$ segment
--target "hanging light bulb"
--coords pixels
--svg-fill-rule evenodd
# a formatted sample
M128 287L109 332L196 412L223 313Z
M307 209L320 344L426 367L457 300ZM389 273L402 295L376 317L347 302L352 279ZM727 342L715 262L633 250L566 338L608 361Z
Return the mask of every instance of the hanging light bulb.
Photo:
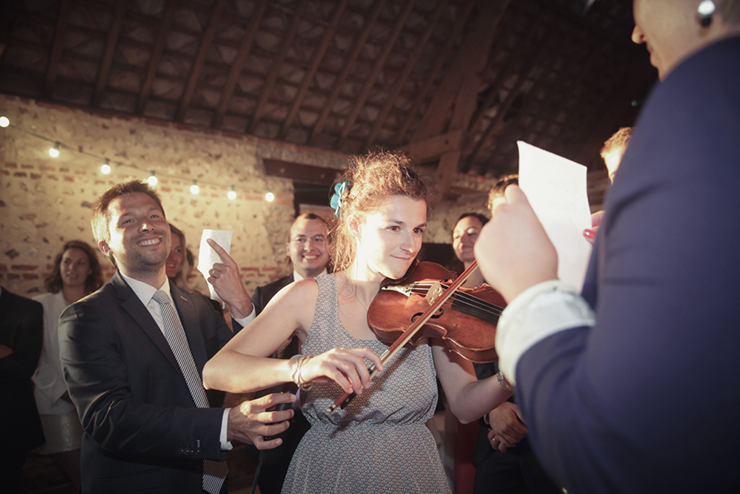
M228 199L233 200L235 199L237 195L234 189L235 189L233 185L231 186L231 190L229 190L227 194Z
M147 179L147 181L149 184L149 185L153 187L157 185L158 181L157 177L155 175L155 171L152 170L150 175Z
M49 149L49 155L54 158L58 157L60 154L59 148L60 144L59 142L55 142L54 146L53 147Z
M5 128L9 126L10 122L8 118L4 116L0 117L0 127Z
M265 195L265 200L268 202L273 202L275 198L274 194L268 189L267 188L267 192Z
M190 188L191 193L195 195L199 194L199 187L197 184L197 180L193 180L193 184Z
M101 170L100 168L102 174L107 175L111 173L111 167L109 163L109 159L106 158L101 166Z

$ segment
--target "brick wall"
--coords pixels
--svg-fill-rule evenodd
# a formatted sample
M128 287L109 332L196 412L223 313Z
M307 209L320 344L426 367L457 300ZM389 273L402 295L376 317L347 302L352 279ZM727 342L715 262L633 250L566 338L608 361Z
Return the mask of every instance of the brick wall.
M284 274L285 241L294 213L291 181L264 176L262 158L269 158L339 168L346 162L346 156L263 141L246 136L233 136L193 129L186 126L96 115L0 94L0 115L6 115L14 125L74 147L85 152L156 171L160 179L157 187L162 197L168 220L184 231L189 245L197 256L201 233L203 228L233 230L232 255L240 266L248 292ZM48 155L49 143L11 128L0 129L0 283L11 291L30 296L44 291L43 280L50 272L53 259L65 241L78 238L94 245L90 225L91 205L111 184L130 177L147 178L148 172L118 166L107 176L100 173L100 160L63 148L58 159ZM166 175L199 180L200 195L192 195L189 190L192 181L179 181ZM107 278L115 271L101 253L100 258ZM277 196L272 204L263 200L267 187ZM239 195L233 201L225 197L232 184Z
M66 240L79 239L94 244L90 226L91 205L101 193L116 182L131 177L145 178L155 169L168 220L184 231L191 249L196 255L203 228L233 230L232 254L239 265L249 294L258 286L284 275L286 271L284 246L288 229L294 215L292 183L288 180L265 176L261 159L268 158L340 169L347 163L347 156L332 152L309 149L254 138L135 118L122 118L93 114L0 94L0 114L8 117L12 124L71 146L84 152L139 166L142 170L118 167L108 176L100 174L100 160L63 148L58 159L48 156L49 143L11 128L0 129L0 284L17 293L30 296L44 291L43 280L49 274L54 257ZM485 212L486 192L495 181L483 178L459 175L454 182L469 188L478 188L482 192L453 203L443 203L433 209L425 237L425 242L450 243L450 230L461 213L471 211ZM600 200L604 189L604 173L589 174L592 199ZM192 179L198 179L201 191L196 197L189 192ZM267 188L276 194L276 200L269 204L262 199ZM114 273L113 267L100 255L107 279ZM239 196L233 202L225 196L233 184ZM169 176L188 178L185 182Z

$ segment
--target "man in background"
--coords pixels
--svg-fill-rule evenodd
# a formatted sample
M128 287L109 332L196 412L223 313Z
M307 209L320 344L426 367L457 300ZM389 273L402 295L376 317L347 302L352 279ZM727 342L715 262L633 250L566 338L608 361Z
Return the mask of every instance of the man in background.
M327 224L323 218L313 213L304 213L297 217L291 227L286 247L293 269L291 274L256 289L252 299L257 316L275 295L283 288L293 282L308 278L313 278L327 272L330 254ZM284 444L277 448L262 454L262 464L258 479L261 494L279 494L293 455L301 439L310 426L300 411L296 409L296 413L287 432L283 436ZM293 337L279 352L278 358L287 358L299 353L298 337ZM247 445L247 453L256 459L259 453L253 446ZM270 391L279 391L279 387Z

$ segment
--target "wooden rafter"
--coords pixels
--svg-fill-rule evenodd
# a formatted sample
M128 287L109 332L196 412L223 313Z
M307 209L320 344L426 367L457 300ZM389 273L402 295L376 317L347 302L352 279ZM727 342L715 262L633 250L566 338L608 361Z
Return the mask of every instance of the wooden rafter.
M102 100L103 92L107 83L118 39L126 10L126 0L117 0L113 14L113 18L107 39L105 52L101 63L92 103L92 107L99 107Z
M473 111L480 82L480 71L484 68L496 29L496 24L511 0L506 0L503 5L496 2L484 2L481 11L475 20L471 31L465 40L459 52L459 56L455 58L448 70L445 78L436 92L411 141L421 140L443 132L447 117L453 108L453 119L462 120L461 113L466 113L468 105L472 105ZM467 128L468 122L462 128Z
M298 30L302 15L307 5L308 0L302 0L294 13L287 30L283 37L279 51L273 62L269 73L264 84L262 93L252 117L249 132L253 133L257 126L264 112L278 77L288 51Z
M378 0L370 14L366 19L363 29L356 39L352 49L345 61L343 69L335 81L330 95L326 102L319 118L314 126L310 140L310 144L314 142L316 138L322 131L329 114L338 96L344 85L344 82L352 69L379 13L385 4L385 0Z
M461 54L452 64L445 79L435 95L430 106L411 142L442 132L447 114L454 101L449 127L449 131L467 131L474 111L481 82L481 73L485 66L499 24L511 0L505 0L502 5L489 2L484 4L471 32L464 42ZM461 149L458 150L442 155L435 174L436 182L439 186L440 195L445 195L457 172L461 156Z
M308 89L315 75L329 45L333 38L349 0L342 0L335 11L331 21L325 32L319 45L314 52L310 65L303 79L297 92L288 114L279 134L278 138L283 140L293 122L302 103Z
M464 25L474 6L477 1L471 0L463 9L453 28L451 33L435 62L423 86L418 92L405 120L398 131L394 144L395 147L403 140L410 124L413 120L426 97L443 65L461 32Z
M343 141L349 133L366 101L368 96L388 57L400 34L406 21L414 6L415 0L408 0L400 15L397 18L394 27L385 43L381 52L378 56L369 75L367 76L360 92L355 99L355 102L349 115L345 120L344 126L340 134L341 136L336 146L341 146Z
M410 160L416 164L421 164L428 161L438 159L443 155L459 150L461 145L463 132L459 130L457 131L432 137L423 141L415 142L396 149L397 152L407 154Z
M208 27L204 33L200 47L192 68L190 76L177 110L175 117L175 121L183 121L186 112L188 108L209 50L217 29L218 25L226 0L218 0L213 10Z
M179 0L168 0L166 5L163 19L159 29L159 33L153 49L151 57L149 62L146 77L137 101L136 114L142 115L148 102L152 87L166 42L167 37L170 31L175 9Z
M47 70L45 79L44 90L45 97L50 98L53 93L54 84L57 76L58 68L62 53L71 7L72 0L62 0L60 4L58 16Z
M486 96L479 109L474 115L471 123L469 127L469 132L473 133L478 128L488 112L497 102L499 94L499 90L505 79L511 75L511 70L519 60L526 60L535 54L531 50L525 54L521 55L512 52L503 65L498 71L495 79L490 86L491 90ZM531 33L535 33L540 25L544 17L541 11L532 26L528 31Z
M426 30L418 40L414 49L392 89L375 121L370 133L365 141L365 146L369 146L375 139L390 111L394 105L399 95L412 71L415 67L422 53L434 31L435 25L441 14L447 6L445 2L439 2L438 8L434 11L430 19Z
M253 44L269 0L261 0L254 10L248 24L244 38L242 38L237 54L231 66L228 77L225 83L217 109L216 113L212 122L212 128L218 128L221 126L228 104L232 97L245 62L251 50Z
M505 116L511 107L522 85L529 77L532 67L543 58L543 54L547 52L548 44L548 39L547 37L538 44L539 48L537 54L529 57L529 60L520 71L514 86L510 89L506 99L500 106L496 115L490 122L488 127L474 147L470 155L469 160L473 162L485 143L494 132L499 130ZM541 82L547 77L544 73L539 82Z

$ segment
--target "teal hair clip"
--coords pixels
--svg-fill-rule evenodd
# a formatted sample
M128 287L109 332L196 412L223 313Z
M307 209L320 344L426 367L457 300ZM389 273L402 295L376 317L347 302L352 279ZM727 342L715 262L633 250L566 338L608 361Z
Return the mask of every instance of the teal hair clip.
M336 184L334 188L335 192L330 201L330 205L335 211L335 217L339 218L342 204L342 198L346 192L348 192L351 187L351 182L347 181L341 182L343 183Z

